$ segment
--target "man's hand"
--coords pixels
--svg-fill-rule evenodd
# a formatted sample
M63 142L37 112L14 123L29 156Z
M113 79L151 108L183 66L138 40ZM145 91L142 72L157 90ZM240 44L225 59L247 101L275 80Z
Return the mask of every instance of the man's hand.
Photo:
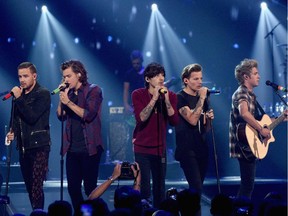
M121 175L121 164L119 163L118 162L115 166L111 177L115 180Z
M214 113L213 109L211 109L207 112L206 113L206 117L209 119L213 120L214 118Z
M12 88L11 93L12 91L15 98L16 98L20 97L23 91L23 88L16 86Z
M6 136L5 143L6 145L10 145L11 141L13 141L15 137L14 136L14 132L10 132L12 131L8 132Z

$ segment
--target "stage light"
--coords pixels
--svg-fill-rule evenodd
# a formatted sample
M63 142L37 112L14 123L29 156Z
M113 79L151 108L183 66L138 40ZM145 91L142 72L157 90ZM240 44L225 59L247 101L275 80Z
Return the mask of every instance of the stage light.
M80 40L78 40L80 39L76 37L74 40L74 43L77 44L78 44Z
M46 13L48 10L47 6L43 5L41 9L43 13Z
M113 38L112 36L108 36L107 39L108 42L112 42Z
M109 107L113 105L113 102L112 101L108 101L107 106L108 104L108 108Z
M148 57L148 58L152 56L152 53L149 51L146 52L146 57Z
M96 44L96 49L99 50L101 49L101 44L102 43L98 42Z
M50 55L50 59L54 59L55 56L53 52L51 52Z
M239 49L239 44L237 43L236 42L233 46L234 49Z
M9 43L15 42L15 38L9 37L7 39L8 44Z
M158 9L157 3L156 5L155 3L151 5L152 12L153 11L159 10Z
M262 10L268 9L267 8L267 3L266 2L262 2L260 5Z
M137 14L137 7L135 6L133 6L131 10L131 12L133 15Z

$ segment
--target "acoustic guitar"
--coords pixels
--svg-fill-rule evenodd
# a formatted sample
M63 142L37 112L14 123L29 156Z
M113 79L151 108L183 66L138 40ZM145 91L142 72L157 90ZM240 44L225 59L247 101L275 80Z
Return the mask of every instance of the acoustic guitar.
M239 143L239 145L246 159L251 160L254 156L258 159L263 159L267 154L269 146L270 143L275 141L275 139L272 133L274 128L281 122L286 118L285 113L282 113L279 117L272 122L271 118L268 115L264 114L262 118L258 123L263 127L270 129L270 138L266 137L262 137L260 133L248 124L244 123L239 124L237 128L237 136Z

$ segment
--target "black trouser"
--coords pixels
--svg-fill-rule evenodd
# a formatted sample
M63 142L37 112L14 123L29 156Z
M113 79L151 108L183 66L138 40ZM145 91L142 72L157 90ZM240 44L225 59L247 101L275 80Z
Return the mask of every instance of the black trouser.
M96 188L97 184L99 167L102 151L98 151L98 153L94 155L90 156L86 153L77 153L67 152L66 161L66 171L67 175L68 191L73 205L74 211L77 211L83 201L82 188L82 181L83 181L85 196L89 196L92 191Z
M256 172L256 160L248 161L244 158L238 158L240 169L240 174L241 180L240 187L238 192L237 197L241 197L244 196L250 199L251 199L252 193L254 189L255 176Z
M45 179L46 181L46 175L48 171L49 150L32 150L30 151L26 151L24 155L20 153L20 160L21 170L27 191L29 195L30 202L33 209L43 209L44 207L44 198L43 183Z
M150 171L152 175L153 187L152 185L153 191L153 206L157 208L159 207L161 202L165 199L165 187L166 165L166 158L162 158L159 156L144 154L135 153L135 161L139 164L141 172L141 197L144 199L150 199L151 197L150 173Z
M201 194L202 192L203 183L207 172L208 166L208 153L206 154L202 154L200 157L195 155L193 152L187 152L187 155L181 157L180 161L180 165L183 170L184 173L187 181L189 185L189 188L191 188L195 190L199 193Z

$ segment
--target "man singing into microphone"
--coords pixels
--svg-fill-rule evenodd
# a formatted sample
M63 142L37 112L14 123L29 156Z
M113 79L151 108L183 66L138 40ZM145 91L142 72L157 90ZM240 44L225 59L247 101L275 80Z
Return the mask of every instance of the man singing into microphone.
M190 188L194 189L201 195L202 188L208 165L208 145L205 140L205 133L207 133L211 127L210 121L214 118L213 110L209 108L207 101L208 88L202 86L202 67L198 64L190 64L183 68L181 77L184 87L182 90L177 93L177 97L178 101L177 108L180 114L179 123L176 127L176 144L175 159L179 161L184 173ZM200 208L198 213L200 216Z
M95 84L88 83L87 71L81 61L75 60L70 60L61 64L61 67L63 79L63 83L66 83L70 86L63 91L60 91L59 97L60 101L57 110L58 119L66 121L64 137L63 150L62 154L66 156L66 168L68 188L75 214L77 214L80 206L84 199L82 193L82 183L83 181L84 191L87 197L95 189L97 185L99 166L101 157L103 150L101 130L101 110L103 98L101 88Z
M144 69L145 88L141 88L137 89L132 92L132 100L136 122L136 126L134 130L133 137L135 160L140 166L142 182L141 183L141 197L149 202L151 197L150 176L152 172L153 190L153 203L154 207L158 208L160 203L165 197L165 187L166 165L166 132L168 123L175 125L178 120L178 114L176 109L177 101L176 94L170 91L164 86L165 70L163 66L157 63L151 63Z
M19 160L20 162L22 175L28 192L31 205L33 209L44 209L44 200L43 183L46 178L46 176L48 169L48 161L50 149L50 136L49 121L51 98L48 90L40 86L36 80L37 78L37 73L35 65L29 62L23 62L18 67L18 76L20 83L20 87L15 86L11 91L14 96L13 102L14 104L14 113L11 114L10 131L7 135L7 141L11 142L16 136L17 140L17 148L19 151Z

